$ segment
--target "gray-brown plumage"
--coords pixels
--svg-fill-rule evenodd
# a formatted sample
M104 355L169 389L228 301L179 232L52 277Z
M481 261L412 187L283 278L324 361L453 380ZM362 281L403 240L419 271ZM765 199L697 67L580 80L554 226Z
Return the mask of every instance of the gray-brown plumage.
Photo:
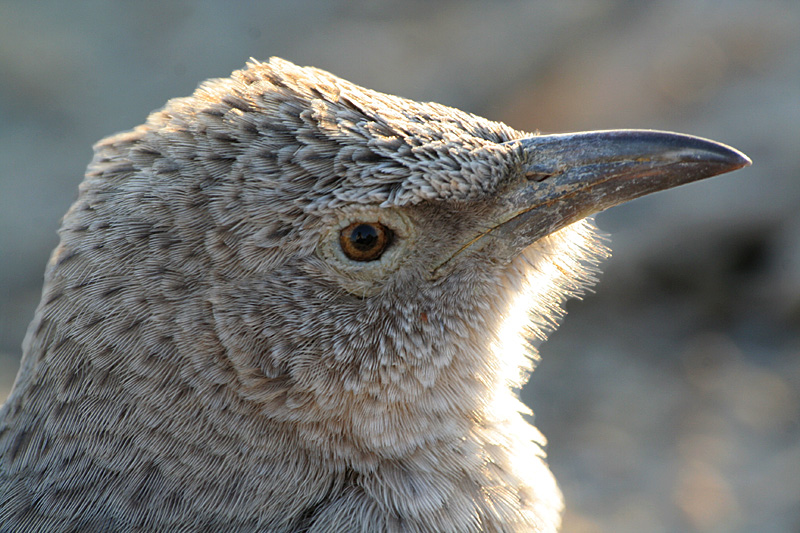
M0 413L0 531L555 531L563 502L544 460L542 436L520 416L525 410L512 391L523 383L532 365L526 336L542 337L561 314L561 303L593 281L594 264L605 254L585 216L637 196L744 166L748 159L728 147L691 137L642 130L536 137L438 104L421 104L363 89L322 71L274 59L203 84L191 97L173 100L136 129L100 141L75 203L64 218L60 243L48 265L41 303L25 340L22 365L13 392Z

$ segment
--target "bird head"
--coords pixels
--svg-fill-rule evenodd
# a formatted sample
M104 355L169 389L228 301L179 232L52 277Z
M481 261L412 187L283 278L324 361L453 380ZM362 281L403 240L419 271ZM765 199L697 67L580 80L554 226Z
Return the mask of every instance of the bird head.
M142 126L99 143L78 200L65 218L61 245L52 258L45 295L71 295L45 305L42 319L66 332L70 327L90 366L110 372L132 396L152 402L252 415L246 427L236 427L239 435L257 442L266 423L292 426L304 445L329 455L399 457L432 443L459 438L478 427L507 423L521 409L511 390L525 382L533 354L525 338L545 335L561 314L561 303L593 281L594 266L606 253L586 216L644 194L739 168L749 161L731 148L694 137L651 131L613 131L536 136L435 103L419 103L361 88L323 71L273 59L268 63L253 62L230 78L205 82L191 97L172 100ZM67 326L66 312L78 317Z

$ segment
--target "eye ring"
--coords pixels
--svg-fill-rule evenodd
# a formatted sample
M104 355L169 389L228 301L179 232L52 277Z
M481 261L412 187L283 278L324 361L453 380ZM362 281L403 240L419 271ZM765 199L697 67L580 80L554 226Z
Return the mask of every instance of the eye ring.
M391 230L379 222L365 222L359 221L351 224L341 230L339 240L342 251L350 260L361 262L377 261L391 243L393 235Z

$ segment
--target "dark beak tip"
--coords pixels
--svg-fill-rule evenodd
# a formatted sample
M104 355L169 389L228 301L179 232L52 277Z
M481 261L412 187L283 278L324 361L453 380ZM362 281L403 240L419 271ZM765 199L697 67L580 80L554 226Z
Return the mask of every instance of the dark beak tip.
M735 161L732 161L732 170L736 170L742 168L750 166L753 164L752 160L745 154L737 150L733 149L736 155Z
M672 161L696 166L704 169L711 176L733 171L752 165L752 160L742 152L728 145L708 139L689 135L648 130L633 130L629 132L621 131L620 135L636 141L630 145L642 153L651 155L655 161L660 159L665 163Z
M726 145L718 144L718 149L714 155L709 157L702 157L698 163L705 166L708 172L709 177L735 171L752 165L752 160L746 155L740 151Z
M752 160L742 152L730 146L712 141L708 141L709 143L713 143L716 150L714 150L716 157L710 158L710 160L715 160L722 166L726 168L722 172L725 172L737 170L752 165Z

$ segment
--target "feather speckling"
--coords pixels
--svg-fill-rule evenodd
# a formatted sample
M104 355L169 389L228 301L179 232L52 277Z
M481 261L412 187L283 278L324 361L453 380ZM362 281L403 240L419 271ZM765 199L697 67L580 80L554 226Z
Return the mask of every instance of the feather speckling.
M64 218L59 245L48 264L42 300L26 338L20 375L0 418L0 529L34 531L112 530L117 531L554 531L559 521L561 496L544 461L544 438L521 417L525 409L512 392L526 380L534 355L525 337L543 338L561 316L562 302L592 284L596 263L605 253L589 221L579 221L537 241L515 258L497 259L490 246L459 256L445 276L431 277L432 266L486 228L486 217L520 164L520 153L509 141L527 136L506 126L436 104L418 103L361 88L322 71L272 59L205 83L190 97L171 100L141 126L98 142L78 199ZM337 231L351 220L374 220L399 229L391 249L375 264L348 262L335 248Z

